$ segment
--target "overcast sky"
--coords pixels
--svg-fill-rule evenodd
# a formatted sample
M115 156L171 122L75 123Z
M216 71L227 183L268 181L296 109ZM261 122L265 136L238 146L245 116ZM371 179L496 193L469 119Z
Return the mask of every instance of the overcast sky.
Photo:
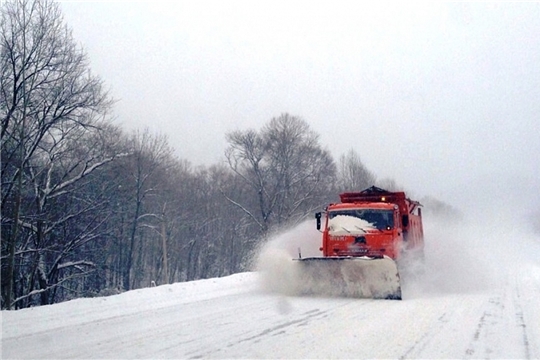
M210 165L224 160L225 133L233 130L258 129L272 118L285 112L304 118L336 159L353 147L368 168L380 178L392 178L419 196L432 195L458 206L465 194L491 198L499 196L493 193L512 186L512 196L540 197L540 3L444 3L341 1L192 1L166 2L62 2L65 21L90 57L92 71L104 80L118 102L114 111L118 121L126 129L145 128L167 134L178 156L197 165Z

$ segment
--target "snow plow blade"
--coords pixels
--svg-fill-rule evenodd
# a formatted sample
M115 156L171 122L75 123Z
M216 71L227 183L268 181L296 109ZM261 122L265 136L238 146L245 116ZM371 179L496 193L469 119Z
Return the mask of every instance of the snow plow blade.
M385 256L381 258L361 257L316 257L297 259L300 270L300 293L306 295L315 295L383 299L401 300L401 290L399 274L396 263L389 257Z

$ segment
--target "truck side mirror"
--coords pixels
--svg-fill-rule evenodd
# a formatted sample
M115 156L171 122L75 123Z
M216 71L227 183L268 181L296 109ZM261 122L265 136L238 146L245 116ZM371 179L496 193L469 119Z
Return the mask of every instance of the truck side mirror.
M315 212L316 224L317 230L320 230L321 228L321 212L317 212L316 214Z
M409 224L409 216L407 215L403 215L402 218L402 222L403 228L407 228Z

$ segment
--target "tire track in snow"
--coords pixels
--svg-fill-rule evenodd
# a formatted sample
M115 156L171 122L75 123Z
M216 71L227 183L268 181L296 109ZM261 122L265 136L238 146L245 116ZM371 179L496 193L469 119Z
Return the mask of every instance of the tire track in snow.
M455 311L449 313L445 312L437 318L437 322L430 327L428 331L424 332L418 340L398 358L401 360L408 358L412 353L421 354L424 349L428 346L430 342L438 333L442 333L445 329L449 323L450 319Z
M311 320L325 314L329 311L322 311L318 309L315 309L310 311L305 312L301 318L290 321L285 322L275 326L268 328L253 336L239 340L234 344L229 344L228 347L232 347L233 345L242 343L247 341L251 341L268 335L276 331L276 330L280 330L279 333L284 333L283 329L284 329L296 324L299 324L299 326L307 324Z
M515 291L513 300L517 324L521 329L523 344L524 345L525 359L531 359L531 354L529 337L527 332L527 328L524 317L523 309L521 305L522 300L521 295L520 286L516 278L515 280Z
M522 301L518 277L514 274L511 279L505 282L500 290L500 294L489 297L486 307L479 318L473 335L465 351L464 358L487 358L498 357L531 359L530 341L523 309L521 305ZM513 344L522 344L518 348ZM502 338L501 334L506 334Z
M262 338L269 336L273 336L284 333L286 328L288 328L294 325L302 326L312 319L323 316L328 312L315 309L306 312L299 318L283 322L265 329L254 335L250 335L239 340L226 345L225 348L230 348L245 342L252 342L257 343ZM206 358L219 352L222 349L215 349L201 353L198 351L186 353L189 359L197 359Z
M344 302L340 299L336 305L322 311L316 301L314 304L315 308L305 312L297 316L275 324L262 330L258 330L255 334L251 334L243 337L217 348L203 352L197 351L184 354L190 359L213 358L228 358L231 356L220 356L219 354L230 349L247 344L255 344L265 339L272 337L286 335L290 330L305 326L309 326L311 322L319 322L323 319L330 317L332 312L339 311L340 308L348 306L352 303L358 304L358 299L354 299ZM362 301L357 308L365 306L373 301Z
M497 295L493 295L488 298L486 306L478 320L474 333L465 351L463 358L489 358L495 356L500 353L502 344L494 335L499 333L498 328L507 328L510 324L506 323L505 319L505 315L507 299L507 291L510 285L506 282L501 289L502 293Z
M190 325L188 333L197 333L204 334L208 333L208 329L212 329L212 337L205 340L199 339L190 346L184 341L173 341L168 346L161 349L158 354L169 353L176 348L179 352L178 358L197 358L206 357L210 354L220 351L230 339L249 335L253 330L249 324L243 327L238 326L238 312L240 311L244 314L254 314L251 318L253 322L266 323L270 321L270 315L267 315L264 310L272 307L274 299L264 296L260 297L258 296L246 297L242 295L228 301L226 307L223 300L215 303L219 305L216 312L208 312L198 315L197 306L195 303L188 320L185 318L184 321L189 320L186 325ZM200 354L201 350L201 346L207 351L203 354ZM240 320L244 317L240 315Z
M472 357L476 352L476 344L479 340L481 335L484 331L487 316L488 317L492 315L488 312L484 312L480 318L477 325L473 338L471 342L467 348L465 353L467 358L468 357Z

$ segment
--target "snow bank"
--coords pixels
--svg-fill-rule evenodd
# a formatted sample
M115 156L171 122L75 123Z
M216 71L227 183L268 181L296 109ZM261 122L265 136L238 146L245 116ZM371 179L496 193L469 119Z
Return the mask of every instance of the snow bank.
M56 304L22 309L15 311L2 311L2 316L6 321L17 318L17 326L2 329L3 338L24 336L30 333L48 331L69 326L74 326L82 322L88 323L94 322L113 317L122 317L155 311L173 306L182 306L194 303L204 302L234 294L257 291L258 287L253 279L257 274L247 272L236 274L221 278L215 278L186 282L177 283L133 290L116 295L90 298L80 298ZM35 321L38 314L43 321ZM57 314L69 314L60 316Z

